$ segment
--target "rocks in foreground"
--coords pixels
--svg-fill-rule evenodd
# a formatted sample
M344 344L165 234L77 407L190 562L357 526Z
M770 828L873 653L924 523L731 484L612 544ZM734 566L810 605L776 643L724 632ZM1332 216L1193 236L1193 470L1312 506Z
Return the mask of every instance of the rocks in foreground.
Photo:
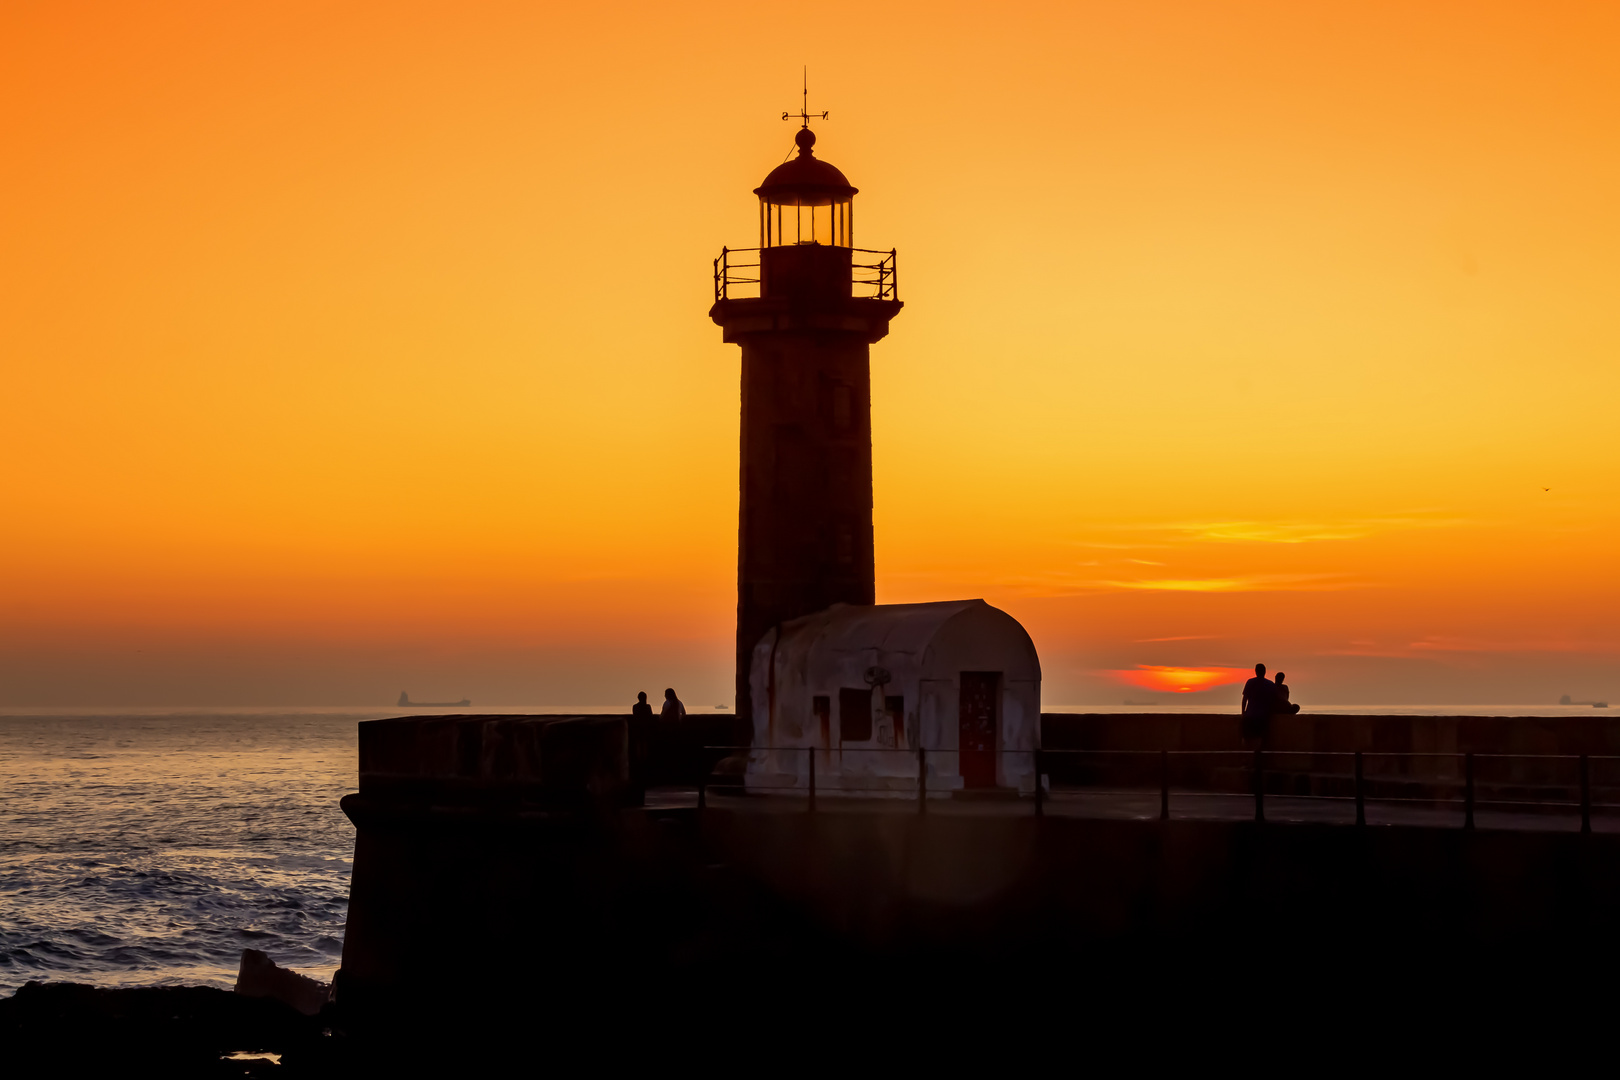
M235 993L250 997L273 999L287 1004L305 1016L317 1016L328 1002L331 995L331 985L279 966L265 952L246 948L243 952Z
M322 1043L332 1043L319 1017L306 1016L284 1002L206 987L97 988L81 984L29 982L8 999L0 1000L0 1044L6 1048L7 1071L17 1064L34 1064L42 1075L100 1074L115 1076L127 1073L214 1077L273 1075L283 1071L272 1057L232 1060L229 1055L261 1053L287 1057L287 1064L329 1057Z

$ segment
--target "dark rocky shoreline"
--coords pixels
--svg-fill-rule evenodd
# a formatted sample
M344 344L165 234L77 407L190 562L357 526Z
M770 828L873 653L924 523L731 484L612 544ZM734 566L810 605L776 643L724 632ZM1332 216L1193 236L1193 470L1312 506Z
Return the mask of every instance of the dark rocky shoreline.
M335 1070L345 1059L346 1038L332 1026L330 1014L309 1017L276 1000L249 997L217 988L180 986L101 988L76 983L35 981L0 1002L0 1042L8 1068L25 1067L12 1074L51 1075L141 1073L180 1077L320 1076ZM230 1055L257 1053L276 1056L232 1059Z

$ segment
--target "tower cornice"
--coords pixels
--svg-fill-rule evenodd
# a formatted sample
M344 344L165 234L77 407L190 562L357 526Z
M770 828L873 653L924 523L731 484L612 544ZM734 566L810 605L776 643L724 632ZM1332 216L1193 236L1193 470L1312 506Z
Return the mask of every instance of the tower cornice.
M735 344L749 334L791 332L820 332L858 335L869 345L886 337L890 321L903 307L902 301L870 298L820 298L810 301L787 297L726 299L715 302L709 312L711 319L723 328L723 341Z

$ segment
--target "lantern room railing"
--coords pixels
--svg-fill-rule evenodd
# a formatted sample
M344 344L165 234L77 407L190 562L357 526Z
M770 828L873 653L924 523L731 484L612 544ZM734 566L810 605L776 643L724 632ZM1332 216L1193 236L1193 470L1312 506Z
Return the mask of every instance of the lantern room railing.
M867 254L878 256L875 262L867 263L854 262L852 266L853 274L852 284L858 288L867 287L872 289L871 298L882 300L898 300L897 284L896 249L885 252L866 249L853 249L857 256ZM863 271L871 276L864 278L860 276Z
M732 249L723 247L721 253L714 261L714 288L716 301L757 297L761 278L760 248Z
M714 262L714 292L716 301L758 298L761 278L760 248L723 249ZM852 287L854 297L893 301L898 299L897 276L897 250L851 249L857 260L862 256L874 256L873 260L852 262Z

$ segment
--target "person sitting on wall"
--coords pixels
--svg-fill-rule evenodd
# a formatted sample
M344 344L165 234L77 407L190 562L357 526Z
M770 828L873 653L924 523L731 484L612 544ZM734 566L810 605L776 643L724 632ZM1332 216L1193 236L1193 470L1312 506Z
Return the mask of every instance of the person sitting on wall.
M665 698L659 718L664 721L680 721L687 715L683 704L678 698L673 688L667 688L665 692Z
M1269 730L1269 721L1276 702L1276 685L1265 678L1266 668L1263 663L1256 663L1255 676L1245 683L1242 696L1240 730L1244 741L1263 741Z
M1301 705L1290 703L1290 688L1284 684L1285 673L1279 671L1275 676L1273 691L1275 699L1272 712L1282 714L1298 714Z
M651 707L647 700L647 696L646 692L638 692L638 702L632 708L632 716L635 718L644 718L650 721L653 715Z

